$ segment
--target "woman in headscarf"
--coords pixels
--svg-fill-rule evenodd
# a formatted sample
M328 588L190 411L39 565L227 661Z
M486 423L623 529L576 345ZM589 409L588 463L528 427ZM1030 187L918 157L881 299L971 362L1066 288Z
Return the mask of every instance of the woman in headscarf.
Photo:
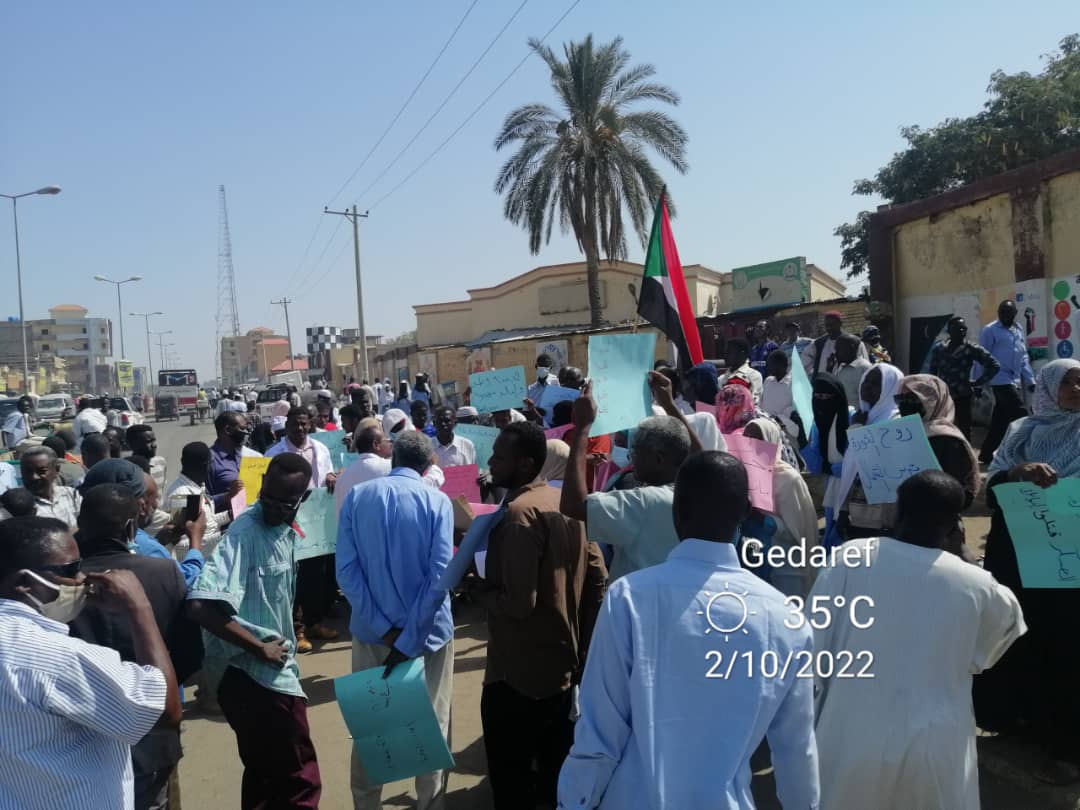
M409 384L404 380L399 383L397 399L392 403L391 407L402 411L408 413L411 406L411 394Z
M743 436L772 443L778 446L773 476L773 493L774 509L770 513L777 524L771 543L789 549L804 544L807 550L819 545L816 510L806 483L799 471L782 459L780 452L783 442L783 431L778 423L768 418L755 418L744 427ZM786 595L796 595L805 598L813 585L816 573L814 567L790 568L784 567L771 569L770 583Z
M869 504L859 478L854 458L850 455L845 455L834 506L843 540L879 536L893 527L896 515L895 503ZM860 382L861 409L852 420L857 425L873 425L893 419L900 415L895 401L904 375L899 369L890 364L881 362L866 370Z
M825 546L830 547L840 544L841 539L837 530L834 506L842 468L842 463L848 446L847 431L852 410L848 405L845 390L839 379L827 373L817 373L812 380L812 404L814 419L807 437L807 443L801 451L809 472L827 476L823 499L823 507L826 521L825 534Z
M1067 783L1080 779L1080 739L1075 731L1080 722L1080 692L1075 685L1080 666L1080 648L1073 629L1080 612L1080 588L1025 588L1020 576L1013 541L992 488L1006 482L1027 482L1046 489L1061 479L1080 477L1080 362L1071 358L1051 361L1038 372L1033 415L1013 422L994 456L986 489L986 501L993 511L983 567L1018 596L1029 632L1017 640L994 667L975 677L974 697L977 723L981 728L1005 734L1020 734L1045 747L1049 758L1036 772L1036 776L1048 782ZM1063 547L1076 547L1076 537L1062 537Z
M734 378L722 387L715 400L716 418L721 435L740 432L751 419L760 418L775 421L771 416L763 412L755 406L749 384L738 378ZM799 456L786 433L782 431L781 454L783 460L797 469L801 469L803 465Z
M927 374L913 374L903 378L896 400L900 416L919 415L922 420L927 437L942 470L957 479L965 489L965 509L972 503L980 487L980 480L978 460L969 442L955 423L955 406L946 383L939 377Z
M536 480L542 480L561 483L564 478L570 452L570 447L566 442L560 439L548 439L547 444L547 454L545 462Z

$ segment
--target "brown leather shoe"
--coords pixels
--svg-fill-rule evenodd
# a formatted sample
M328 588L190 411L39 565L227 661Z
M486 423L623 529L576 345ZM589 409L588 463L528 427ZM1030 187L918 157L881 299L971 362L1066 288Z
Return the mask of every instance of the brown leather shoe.
M310 653L313 647L312 642L307 639L302 629L297 632L297 639L296 650L297 654Z

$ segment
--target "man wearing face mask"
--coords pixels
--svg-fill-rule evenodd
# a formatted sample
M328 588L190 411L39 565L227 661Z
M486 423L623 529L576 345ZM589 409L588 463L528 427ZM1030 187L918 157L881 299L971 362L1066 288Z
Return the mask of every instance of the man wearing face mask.
M217 699L236 736L239 753L244 764L243 805L247 807L318 808L321 789L319 769L308 723L306 702L295 657L296 637L293 625L293 598L296 582L295 550L299 538L293 525L298 509L307 496L312 467L297 453L283 453L273 458L264 477L258 501L235 519L188 595L190 615L203 627L205 650L204 671L210 684L217 684Z
M81 550L84 556L82 566L84 572L128 570L137 578L149 600L158 629L168 648L177 680L184 683L199 667L202 655L202 644L198 626L186 617L184 609L187 585L172 560L158 559L130 553L128 548L134 537L140 506L127 488L118 484L102 484L88 491L79 516ZM136 810L168 810L168 779L182 756L179 727L154 728L132 748ZM125 662L134 660L134 644L130 615L109 605L91 601L70 624L71 635L88 642L113 648Z
M547 386L554 386L559 384L557 377L551 373L553 363L549 354L541 354L537 356L535 368L536 374L536 381L527 388L527 398L538 405Z
M65 523L52 518L24 517L0 522L0 708L6 721L0 727L0 807L35 807L134 808L131 748L158 724L178 728L182 712L175 674L150 601L135 575L122 569L82 574L78 548ZM117 651L70 637L65 623L74 620L88 601L110 606L128 616L132 661L124 661Z
M239 479L239 469L242 458L251 456L258 457L259 453L245 446L249 433L247 419L244 414L233 411L227 411L216 417L214 424L218 437L210 449L211 461L206 483L208 493L213 497L216 511L220 512L228 509L230 500L244 488Z
M966 341L968 329L965 319L960 316L953 316L947 323L948 340L936 343L931 350L929 368L929 373L939 377L945 382L955 405L955 423L969 441L971 436L971 408L973 396L979 396L982 388L991 381L1000 369L1000 365L993 355L980 345ZM972 381L972 370L977 366L981 367L982 374Z

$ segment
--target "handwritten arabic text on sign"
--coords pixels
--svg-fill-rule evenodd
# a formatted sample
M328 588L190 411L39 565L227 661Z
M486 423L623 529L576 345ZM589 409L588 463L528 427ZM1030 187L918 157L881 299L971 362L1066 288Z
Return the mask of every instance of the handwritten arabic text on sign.
M523 407L523 401L527 395L524 368L520 365L507 368L470 374L471 405L482 413L492 413L497 411Z
M265 457L242 457L239 468L239 479L243 485L247 503L249 506L255 503L261 489L261 484L267 468L271 462L271 458Z
M464 424L458 424L455 428L455 434L467 438L472 441L475 449L477 465L482 472L488 470L488 462L492 454L494 443L500 432L498 428L478 425Z
M1020 576L1025 588L1080 588L1080 479L1064 478L1046 490L1030 483L1006 483L994 487L993 492L1001 508L1015 549Z
M598 417L589 434L599 436L637 427L639 422L652 414L651 407L652 399L647 380L648 373L653 367L655 352L656 332L631 334L590 335L588 346L588 371L593 384L593 395L597 402Z
M906 479L923 470L940 470L940 466L927 438L920 416L913 415L859 428L848 428L848 453L852 454L868 504L895 503L897 487Z
M418 658L397 666L388 678L382 678L384 668L380 666L337 678L334 682L336 698L346 724L353 738L355 750L371 782L384 784L451 767L454 762L436 718L426 687L423 658Z

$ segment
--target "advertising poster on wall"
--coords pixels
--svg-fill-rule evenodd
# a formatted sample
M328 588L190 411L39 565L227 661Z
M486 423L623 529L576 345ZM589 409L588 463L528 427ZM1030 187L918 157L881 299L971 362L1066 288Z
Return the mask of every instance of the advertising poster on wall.
M470 351L466 357L466 364L465 372L467 375L487 371L491 369L491 347L480 347Z
M732 269L732 310L736 311L806 302L810 300L809 280L804 257L795 257L762 264Z
M1058 320L1050 309L1057 305L1048 303L1046 293L1047 279L1035 279L1016 283L1015 299L1018 309L1017 322L1025 332L1029 356L1033 367L1036 371L1050 359L1049 342L1049 326L1052 316L1054 321Z
M536 356L543 354L547 354L552 360L551 373L557 375L560 370L568 364L568 341L564 340L555 340L553 341L538 342L536 346Z
M1051 293L1050 310L1051 347L1048 353L1052 359L1061 358L1070 358L1076 356L1080 337L1080 275L1071 275L1048 280Z

